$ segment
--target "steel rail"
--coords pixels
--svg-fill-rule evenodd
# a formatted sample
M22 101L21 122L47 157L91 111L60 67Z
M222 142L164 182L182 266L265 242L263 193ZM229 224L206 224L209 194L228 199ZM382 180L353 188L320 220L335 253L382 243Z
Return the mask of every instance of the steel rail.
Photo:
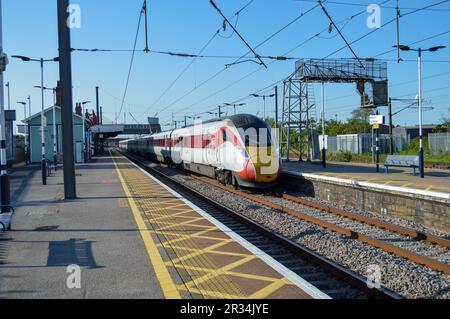
M450 265L438 261L415 253L397 246L388 243L360 233L359 232L350 230L322 220L304 213L293 210L263 199L251 194L246 193L220 184L216 181L201 177L192 175L193 178L200 180L211 185L227 191L236 195L247 199L273 209L290 215L311 223L323 228L330 230L346 237L357 240L396 255L445 274L450 276ZM447 243L445 239L439 240L435 236L426 236L424 237L437 242ZM328 209L332 211L331 207L324 209L318 206L314 208L328 212ZM407 230L398 228L399 231L407 232ZM337 214L338 210L332 210ZM390 228L395 228L393 224ZM305 205L310 207L310 205Z
M356 273L318 254L304 246L281 235L275 233L270 229L227 207L187 186L168 175L148 165L136 156L118 149L118 152L148 172L153 174L175 185L184 192L208 204L222 212L234 218L253 229L257 232L277 242L295 254L306 259L354 287L360 290L369 296L378 299L402 299L402 296L382 286L381 288L369 288L367 284L367 278ZM188 175L190 176L200 180L197 176ZM217 186L218 184L214 182L212 185ZM212 180L206 180L210 183ZM225 188L229 191L232 189ZM206 181L201 179L202 182Z
M356 221L383 229L389 230L394 232L420 240L425 241L445 247L450 249L450 240L436 236L427 234L416 230L396 225L372 218L368 217L358 214L347 212L343 210L321 204L305 199L286 194L282 194L282 198L289 201L323 211L329 213L348 218Z

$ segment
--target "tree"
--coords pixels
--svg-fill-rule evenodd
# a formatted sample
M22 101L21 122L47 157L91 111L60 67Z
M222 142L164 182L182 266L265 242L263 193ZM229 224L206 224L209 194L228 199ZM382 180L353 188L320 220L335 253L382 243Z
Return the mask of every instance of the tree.
M356 108L358 109L353 110L351 114L352 114L351 118L348 120L347 125L347 134L351 134L370 133L371 129L370 122L369 124L370 115L374 115L375 113L373 109L360 108Z
M433 131L433 133L443 133L450 132L450 117L445 117L442 119L442 123L437 126ZM450 115L450 107L448 110Z
M326 124L325 131L327 135L331 135L332 136L346 134L347 130L347 126L346 124L341 122L342 121L330 120L326 122ZM321 135L322 131L321 133L322 128L320 126L319 131Z

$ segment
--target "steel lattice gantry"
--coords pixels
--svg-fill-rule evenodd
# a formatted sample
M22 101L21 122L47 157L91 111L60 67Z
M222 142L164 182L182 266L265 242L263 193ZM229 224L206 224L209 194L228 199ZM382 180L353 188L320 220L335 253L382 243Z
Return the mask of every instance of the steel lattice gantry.
M313 88L311 84L293 79L284 80L283 97L283 103L281 143L281 150L288 160L290 160L291 150L294 149L298 150L299 161L306 155L309 161L311 154L311 147L313 123L316 123L316 106L314 96ZM304 152L303 139L306 131L306 146L308 151Z
M388 101L387 82L387 63L369 59L359 61L352 59L303 59L296 62L295 71L291 76L284 81L282 122L281 133L281 149L283 156L290 160L293 149L298 154L300 162L305 154L308 161L313 157L317 158L318 147L315 148L316 152L312 152L314 145L318 146L317 130L316 126L318 122L314 92L314 83L356 83L358 92L361 97L361 106L373 108L387 105Z

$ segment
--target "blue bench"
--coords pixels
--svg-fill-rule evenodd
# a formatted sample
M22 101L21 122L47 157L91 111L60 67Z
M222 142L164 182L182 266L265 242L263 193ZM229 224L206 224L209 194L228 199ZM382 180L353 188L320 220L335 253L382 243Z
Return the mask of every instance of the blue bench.
M389 172L389 167L406 167L413 168L413 175L416 176L416 168L419 168L419 156L397 155L388 155L388 156L384 164L386 174L390 173Z

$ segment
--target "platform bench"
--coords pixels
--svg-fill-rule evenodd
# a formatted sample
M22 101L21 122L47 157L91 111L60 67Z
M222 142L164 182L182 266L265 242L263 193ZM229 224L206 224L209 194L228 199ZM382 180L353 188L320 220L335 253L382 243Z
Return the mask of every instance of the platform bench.
M386 174L390 173L389 172L389 167L408 167L413 168L413 175L416 176L416 168L419 168L419 156L396 155L395 155L388 155L388 156L384 164Z

